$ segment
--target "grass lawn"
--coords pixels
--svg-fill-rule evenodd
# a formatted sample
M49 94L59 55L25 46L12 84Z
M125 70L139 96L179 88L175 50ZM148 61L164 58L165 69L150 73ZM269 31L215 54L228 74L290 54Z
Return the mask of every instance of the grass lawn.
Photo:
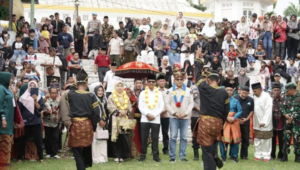
M92 168L88 168L88 170L125 170L188 170L200 170L204 167L201 165L202 161L193 161L193 151L190 143L187 148L187 159L191 161L187 162L188 163L178 161L178 159L176 163L169 163L169 156L160 154L160 158L164 161L161 163L157 163L152 160L152 156L150 155L151 147L148 147L148 152L147 159L144 163L140 163L137 159L129 160L123 163L118 164L113 162L113 159L109 159L109 162L105 164L94 164ZM300 164L294 162L294 155L290 154L289 158L290 162L285 162L283 163L277 160L273 160L267 163L262 161L254 162L254 158L253 154L254 152L254 148L252 144L249 148L249 160L241 160L237 163L235 163L231 160L226 161L222 170L300 170ZM16 161L13 161L12 166L8 169L17 170L76 170L75 161L74 159L58 159L60 160L52 159L46 159L44 163L24 161L20 164L16 163ZM159 146L162 148L162 145ZM201 157L201 151L200 154Z

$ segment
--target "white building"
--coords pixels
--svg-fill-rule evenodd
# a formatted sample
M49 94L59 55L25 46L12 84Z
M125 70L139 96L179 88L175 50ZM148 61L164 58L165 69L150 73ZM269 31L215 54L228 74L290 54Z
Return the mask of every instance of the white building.
M229 21L234 20L240 20L241 16L245 16L250 19L252 14L255 13L259 16L265 14L267 11L267 7L274 4L278 0L201 0L200 2L208 9L204 12L213 13L214 15L214 20L217 21L222 21L222 19L226 17Z
M213 14L200 11L190 6L190 4L185 0L79 0L79 16L81 16L83 25L87 25L88 20L92 19L92 12L98 12L98 17L102 22L104 16L108 16L111 24L118 28L119 21L125 21L125 17L144 18L150 17L152 23L156 20L162 20L163 23L167 17L170 24L173 24L177 16L179 11L183 12L183 16L186 20L190 20L196 22L199 20L204 20L209 18L213 18ZM34 15L38 22L40 22L42 17L48 17L56 12L60 13L60 18L64 19L67 17L71 17L72 21L74 18L75 2L74 0L38 0L38 4L35 5L35 13ZM30 4L23 4L24 10L24 15L27 21L30 17Z

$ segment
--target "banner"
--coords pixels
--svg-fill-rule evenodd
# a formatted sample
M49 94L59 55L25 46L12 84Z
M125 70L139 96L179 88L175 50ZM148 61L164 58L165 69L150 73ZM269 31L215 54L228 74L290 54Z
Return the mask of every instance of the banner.
M8 21L9 19L9 0L0 0L0 20L4 20ZM21 0L13 0L13 14L15 14L17 18L17 20L20 16L24 16L23 3L22 4Z

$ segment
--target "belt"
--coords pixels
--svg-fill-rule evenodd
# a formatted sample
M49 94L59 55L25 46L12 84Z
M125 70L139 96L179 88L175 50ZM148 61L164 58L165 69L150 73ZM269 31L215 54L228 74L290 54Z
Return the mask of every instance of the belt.
M212 118L216 118L220 119L222 118L215 117L208 115L201 115L200 117L204 119Z
M88 120L88 118L86 117L76 117L71 119L73 120L71 121L81 121Z

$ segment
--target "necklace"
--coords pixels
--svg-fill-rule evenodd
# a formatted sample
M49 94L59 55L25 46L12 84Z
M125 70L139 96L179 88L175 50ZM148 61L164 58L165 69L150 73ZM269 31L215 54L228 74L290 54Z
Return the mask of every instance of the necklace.
M156 87L154 88L155 94L154 102L151 106L149 100L149 98L148 93L149 95L149 89L147 86L145 89L145 97L146 103L148 108L151 109L151 110L155 108L158 102L158 88Z
M126 93L126 91L123 91L123 97L125 102L123 106L122 107L119 101L115 91L112 92L113 96L113 99L115 103L120 110L127 110L128 104L129 99Z
M181 93L180 101L178 102L177 98L176 94L177 95L176 89L176 85L174 83L173 86L173 94L175 103L177 107L181 107L181 104L183 100L185 94L186 88L185 84L183 84L183 91Z

